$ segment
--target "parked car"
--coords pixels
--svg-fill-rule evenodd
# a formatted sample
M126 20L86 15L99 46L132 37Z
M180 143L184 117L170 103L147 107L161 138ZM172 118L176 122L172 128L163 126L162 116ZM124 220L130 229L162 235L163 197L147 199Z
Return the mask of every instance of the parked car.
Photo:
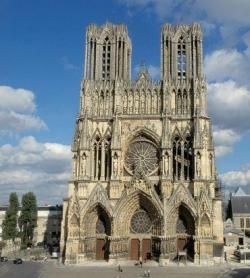
M0 259L1 262L7 262L8 260L8 258L4 256L3 255Z
M13 263L16 264L22 264L23 262L24 261L20 258L15 258L17 259L14 259Z
M59 248L58 246L54 246L52 249L52 251L51 258L54 259L58 259L60 255Z
M53 259L58 259L59 257L59 252L54 252L53 250L51 257Z

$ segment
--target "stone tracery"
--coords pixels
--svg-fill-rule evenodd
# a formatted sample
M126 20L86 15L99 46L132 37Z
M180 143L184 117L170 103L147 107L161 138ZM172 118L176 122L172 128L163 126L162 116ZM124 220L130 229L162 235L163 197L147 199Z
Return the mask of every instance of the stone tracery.
M75 134L72 145L72 177L69 183L69 198L64 201L65 216L63 224L61 247L64 251L66 263L80 262L86 259L132 259L139 260L139 255L144 259L169 260L174 259L178 252L187 252L189 259L200 262L204 253L208 259L213 257L211 246L222 243L221 202L215 195L216 172L212 130L206 107L206 88L202 70L202 33L199 24L173 26L167 23L162 27L161 40L161 81L152 81L146 67L142 66L138 74L137 80L131 80L131 42L125 25L115 25L108 23L102 26L91 25L87 28L84 78L81 85L81 110L77 118Z
M125 166L128 172L132 174L136 171L140 169L144 174L149 175L156 171L158 167L159 158L158 156L158 152L156 147L152 142L147 139L143 137L138 137L131 143L127 151L125 161Z

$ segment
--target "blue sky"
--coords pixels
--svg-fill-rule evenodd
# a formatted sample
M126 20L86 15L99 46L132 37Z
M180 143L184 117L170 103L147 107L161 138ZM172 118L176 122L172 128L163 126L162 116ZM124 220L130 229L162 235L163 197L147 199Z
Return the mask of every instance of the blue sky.
M208 83L209 109L214 125L218 171L225 185L230 188L240 185L246 189L250 189L250 137L249 133L250 123L250 83L249 79L250 63L250 1L246 0L177 0L146 0L68 1L50 0L36 1L0 0L0 32L1 36L0 51L0 183L1 189L0 204L7 202L8 194L14 190L21 194L32 189L37 195L40 203L51 202L59 202L66 193L66 183L70 169L70 147L75 119L79 106L79 92L83 69L84 44L86 26L90 23L102 24L108 21L127 24L133 47L132 66L134 75L139 64L144 60L149 68L153 78L159 78L160 52L160 28L163 23L189 23L197 20L202 23L204 31L204 49L205 67Z

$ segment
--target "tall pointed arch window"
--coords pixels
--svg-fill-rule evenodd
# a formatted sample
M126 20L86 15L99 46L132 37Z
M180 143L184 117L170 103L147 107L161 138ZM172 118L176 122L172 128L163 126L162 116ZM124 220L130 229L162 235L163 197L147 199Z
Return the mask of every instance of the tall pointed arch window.
M99 136L97 136L94 142L94 177L96 180L100 180L101 174L101 165L102 151L102 147L101 140Z
M178 78L181 79L185 79L186 77L186 44L182 36L181 36L178 42L177 51L177 64Z
M105 138L101 138L99 137L101 136L97 135L93 143L93 159L94 157L93 166L93 175L95 180L107 180L110 178L111 174L111 139L110 135L103 137Z
M105 80L109 80L110 78L110 68L111 50L111 44L108 37L106 37L103 44L102 61L102 79Z
M179 136L176 136L173 141L173 174L174 180L187 180L187 181L193 178L193 156L192 145L192 141L190 136L188 136L184 139Z

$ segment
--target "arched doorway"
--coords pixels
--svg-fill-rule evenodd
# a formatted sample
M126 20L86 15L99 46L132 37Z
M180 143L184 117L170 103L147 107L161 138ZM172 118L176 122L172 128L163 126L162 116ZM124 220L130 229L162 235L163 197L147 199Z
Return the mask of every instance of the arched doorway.
M151 259L152 255L151 244L152 246L151 239L152 229L153 223L147 211L141 208L136 210L131 219L131 232L138 236L140 236L140 240L138 239L131 239L131 259L134 260L139 260L140 256L143 260Z
M184 205L180 205L179 209L178 210L178 217L176 225L177 243L177 251L180 252L185 252L189 260L193 261L194 257L194 240L193 236L195 235L195 221L193 217L189 211Z
M86 256L91 259L102 260L109 260L109 242L108 238L111 234L111 220L109 215L105 209L99 204L90 208L86 214L83 221L85 241L84 239L84 251Z
M140 195L138 202L137 207L132 214L130 221L130 259L135 260L139 260L140 258L144 261L146 260L157 259L154 250L154 246L155 240L161 233L161 218L158 212L154 206L151 202L146 196ZM159 254L156 255L159 256Z
M96 209L97 214L96 227L96 259L99 260L108 260L109 258L109 241L107 237L107 236L111 235L111 225L110 220L105 210L100 206L99 205Z

